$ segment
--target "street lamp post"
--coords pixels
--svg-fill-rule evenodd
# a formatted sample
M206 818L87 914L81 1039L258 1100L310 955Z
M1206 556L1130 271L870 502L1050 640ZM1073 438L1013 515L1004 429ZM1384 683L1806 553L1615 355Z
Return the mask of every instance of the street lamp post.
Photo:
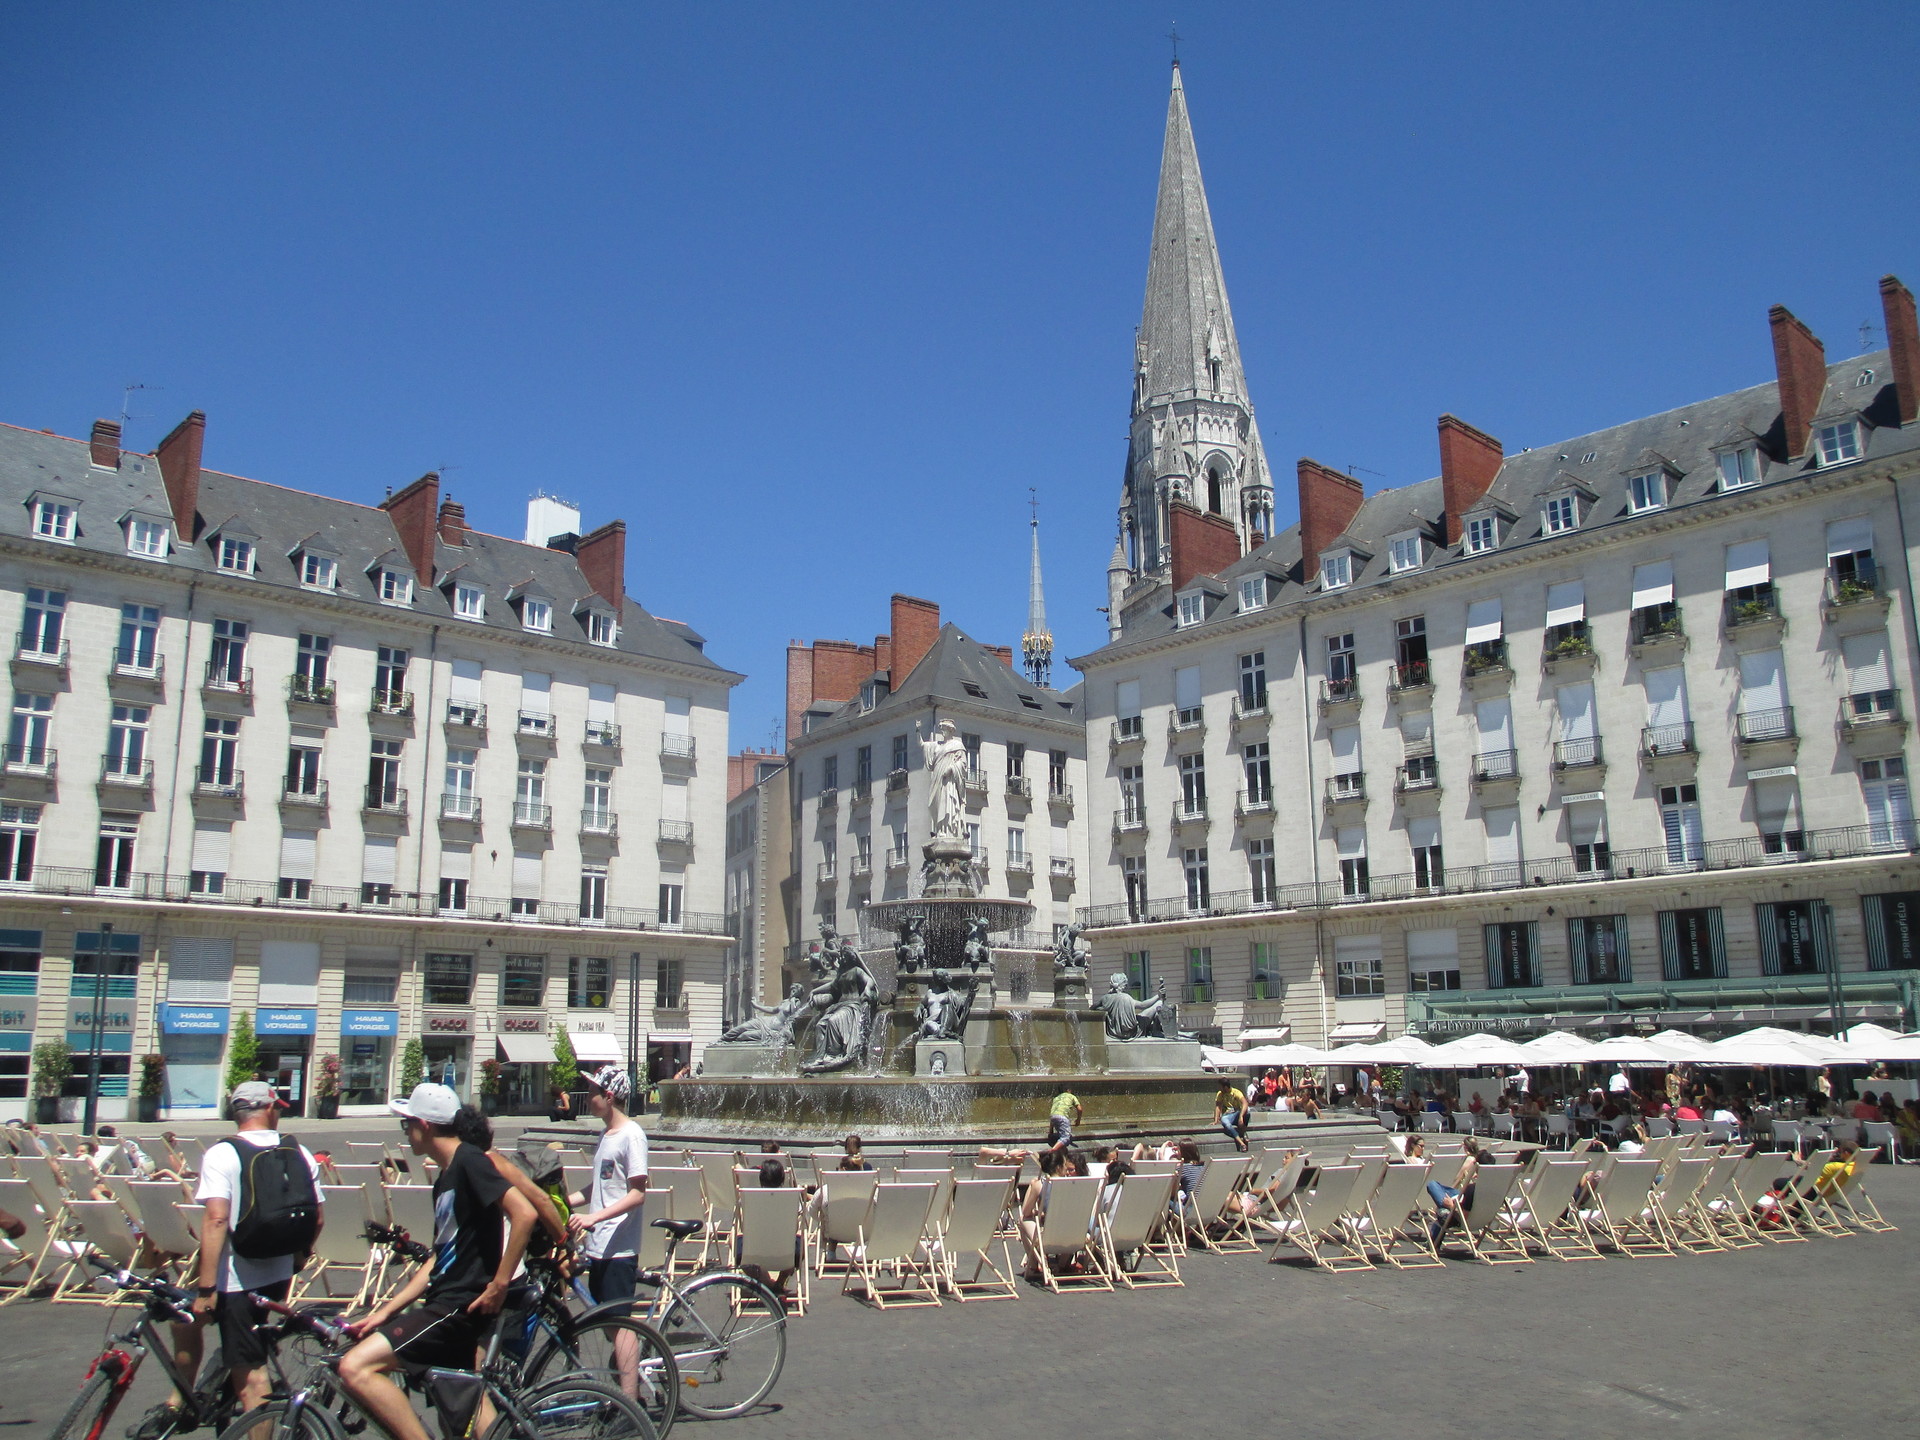
M90 1137L95 1136L99 1097L101 1052L103 1042L107 968L110 960L113 931L112 921L102 921L98 932L94 960L94 993L89 1031L89 1077L83 1117L83 1133Z
M629 1104L643 1110L644 1100L637 1100L642 1094L638 1077L637 1058L640 1030L639 1017L640 957L638 952L630 952L628 1004L628 1074L630 1089Z

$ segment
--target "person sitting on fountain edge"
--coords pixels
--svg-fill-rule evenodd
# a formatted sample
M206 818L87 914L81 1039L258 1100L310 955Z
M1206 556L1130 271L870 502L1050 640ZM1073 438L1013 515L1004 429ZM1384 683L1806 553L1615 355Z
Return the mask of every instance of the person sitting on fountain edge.
M1215 1123L1235 1144L1239 1151L1244 1152L1250 1148L1245 1137L1249 1118L1249 1105L1245 1092L1233 1084L1230 1077L1223 1075L1219 1080L1215 1103Z
M1070 1145L1074 1128L1084 1116L1083 1107L1075 1094L1064 1090L1055 1097L1050 1106L1048 1136L1048 1150L1061 1153Z

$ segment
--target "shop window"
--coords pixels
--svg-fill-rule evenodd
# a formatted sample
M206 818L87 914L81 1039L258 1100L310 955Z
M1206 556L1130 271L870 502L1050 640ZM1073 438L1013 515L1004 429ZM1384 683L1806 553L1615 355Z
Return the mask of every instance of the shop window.
M545 970L545 957L537 955L508 955L504 957L500 1003L503 1008L538 1008L544 1004Z
M429 1005L464 1006L471 1002L473 959L472 955L428 954L426 958L424 984L424 1002Z
M606 1008L611 1002L611 961L603 957L576 957L568 959L568 1007L575 1009Z

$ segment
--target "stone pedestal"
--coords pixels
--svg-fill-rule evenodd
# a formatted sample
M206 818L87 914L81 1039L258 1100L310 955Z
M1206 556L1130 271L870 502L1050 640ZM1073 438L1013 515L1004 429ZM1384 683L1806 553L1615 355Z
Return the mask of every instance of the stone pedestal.
M915 1075L923 1078L939 1076L963 1076L966 1072L965 1045L959 1040L920 1040L915 1043Z
M1201 1047L1198 1041L1141 1038L1125 1041L1108 1039L1105 1049L1106 1068L1109 1073L1138 1072L1194 1072L1201 1068Z
M1067 966L1056 964L1054 968L1053 985L1053 1004L1056 1009L1085 1009L1090 1005L1089 972L1085 965Z
M702 1078L767 1076L786 1073L791 1070L792 1060L789 1050L784 1047L746 1044L715 1044L705 1047L702 1059Z
M940 838L931 841L923 847L923 876L922 897L929 899L972 899L976 893L973 881L971 847L965 839Z

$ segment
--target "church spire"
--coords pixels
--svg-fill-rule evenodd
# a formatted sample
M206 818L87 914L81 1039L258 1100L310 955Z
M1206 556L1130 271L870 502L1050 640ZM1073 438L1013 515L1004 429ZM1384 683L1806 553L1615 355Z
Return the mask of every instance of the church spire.
M1031 544L1029 613L1022 641L1022 650L1026 675L1035 685L1050 688L1050 672L1053 638L1046 623L1038 532L1036 499L1029 502L1034 509L1030 520Z
M1131 439L1122 524L1135 576L1164 575L1170 559L1166 506L1181 501L1232 521L1246 550L1271 532L1272 485L1257 433L1192 131L1181 72L1176 61L1169 100L1142 319L1136 340Z

